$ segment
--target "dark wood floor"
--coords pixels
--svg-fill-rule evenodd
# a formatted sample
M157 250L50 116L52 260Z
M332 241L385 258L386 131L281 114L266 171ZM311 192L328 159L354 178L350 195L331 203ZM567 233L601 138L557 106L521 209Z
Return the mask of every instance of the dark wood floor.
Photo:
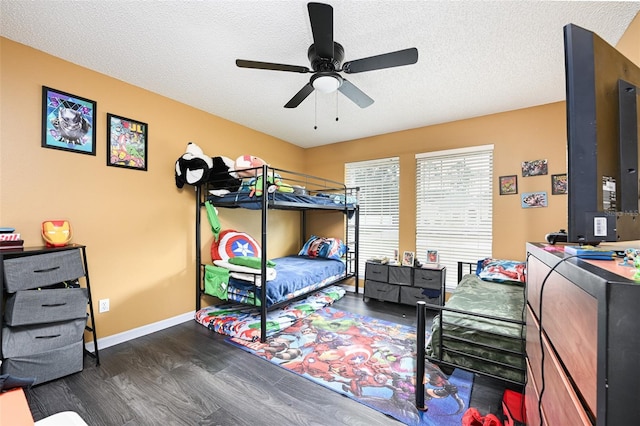
M26 392L35 421L65 410L76 411L90 426L109 425L276 425L399 425L397 421L350 399L223 342L224 338L192 320L182 324L121 344L100 351L101 366L95 366L92 358L86 356L84 371L31 388ZM415 324L415 307L374 301L363 302L361 296L348 294L333 306L337 308L404 324ZM470 404L484 414L488 412L499 413L503 387L499 382L476 377Z

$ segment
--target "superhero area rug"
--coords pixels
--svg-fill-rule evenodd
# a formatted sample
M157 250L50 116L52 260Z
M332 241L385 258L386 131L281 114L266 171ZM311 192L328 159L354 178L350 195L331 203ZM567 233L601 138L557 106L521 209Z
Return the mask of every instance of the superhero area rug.
M441 426L460 425L463 414L468 407L473 381L473 374L457 368L449 377L435 365L427 362L424 387L427 411L419 411L415 405L416 332L414 327L402 325L325 307L296 322L291 326L272 336L263 343L228 337L226 341L286 369L388 415L408 425L436 425Z

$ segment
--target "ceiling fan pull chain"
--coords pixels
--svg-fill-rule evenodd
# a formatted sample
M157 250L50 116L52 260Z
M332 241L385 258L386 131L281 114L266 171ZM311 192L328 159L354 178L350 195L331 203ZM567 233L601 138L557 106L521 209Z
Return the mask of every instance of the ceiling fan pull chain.
M338 93L336 90L335 94L336 104L336 116L335 121L338 122L339 120L339 108Z
M315 102L314 115L314 130L317 130L317 93L318 92L314 91Z

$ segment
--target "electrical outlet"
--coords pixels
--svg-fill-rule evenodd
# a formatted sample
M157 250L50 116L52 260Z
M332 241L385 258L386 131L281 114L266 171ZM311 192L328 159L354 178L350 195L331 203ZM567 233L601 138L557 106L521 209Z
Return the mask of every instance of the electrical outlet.
M109 312L109 299L102 299L100 300L99 301L99 313Z

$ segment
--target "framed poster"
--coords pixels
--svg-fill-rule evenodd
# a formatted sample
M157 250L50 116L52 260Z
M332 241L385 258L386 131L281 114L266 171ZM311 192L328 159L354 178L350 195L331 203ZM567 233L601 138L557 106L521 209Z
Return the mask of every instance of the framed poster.
M552 190L552 195L568 194L568 190L567 173L564 174L555 174L551 176Z
M546 159L537 160L529 161L522 162L522 176L525 177L544 175L548 175L548 165Z
M521 197L521 208L531 208L546 207L548 206L547 197L547 192L532 192L530 193L523 193Z
M107 165L145 171L147 170L147 161L148 125L143 122L107 113Z
M403 255L402 264L404 266L413 266L414 264L414 259L415 255L414 252L410 251L404 251Z
M43 86L42 95L42 147L68 151L85 154L96 155L96 136L95 132L96 102L79 96Z
M499 185L500 195L505 195L516 194L518 193L517 180L517 175L510 175L508 176L499 176Z

